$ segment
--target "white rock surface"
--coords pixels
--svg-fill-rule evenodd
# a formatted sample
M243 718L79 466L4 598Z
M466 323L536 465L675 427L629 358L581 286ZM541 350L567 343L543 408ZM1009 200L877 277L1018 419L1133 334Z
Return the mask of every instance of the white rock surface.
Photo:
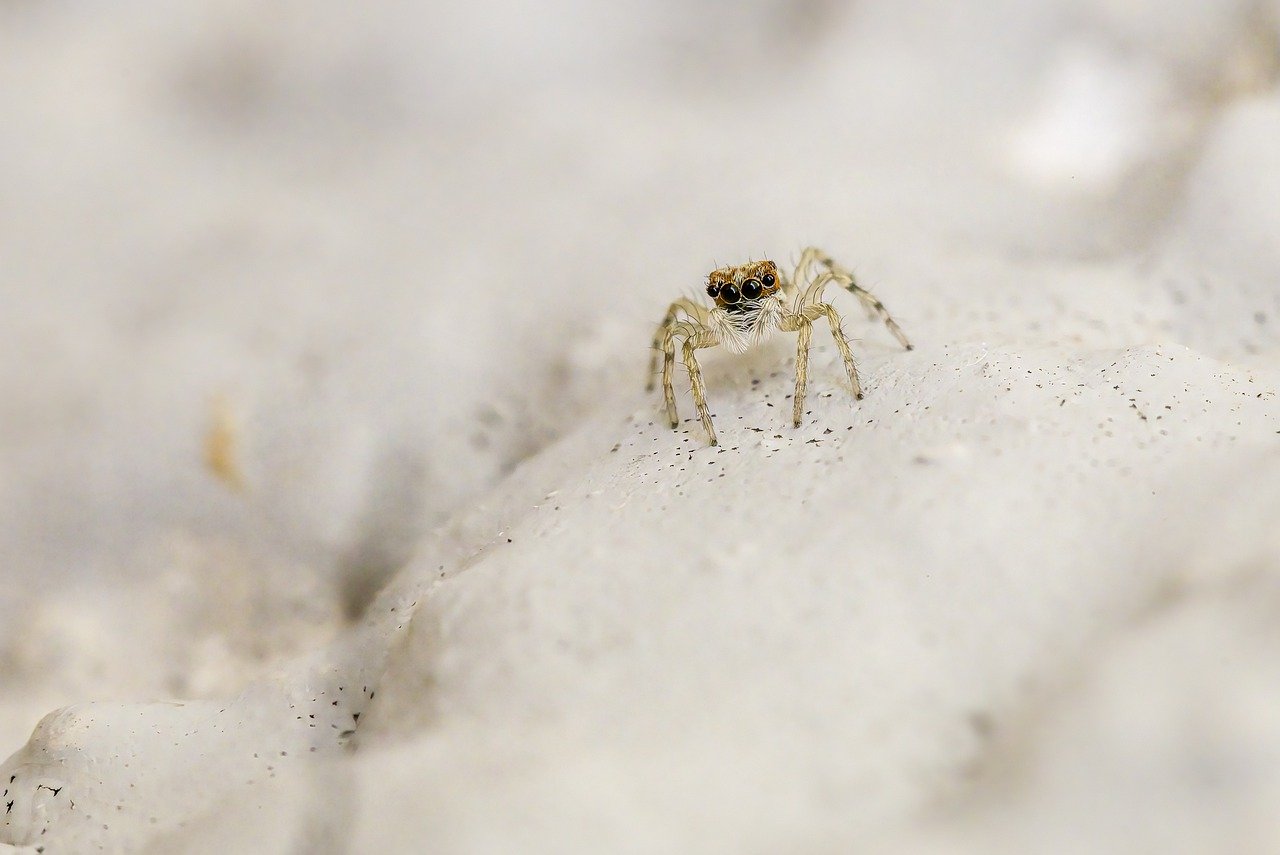
M979 9L888 2L718 5L494 3L457 8L275 4L0 6L0 178L0 734L10 745L0 844L42 852L1272 851L1280 846L1276 672L1280 574L1280 181L1277 11L1261 4L991 3ZM793 340L704 361L722 447L708 448L693 420L672 433L641 386L651 326L673 295L696 292L708 266L767 252L783 263L814 242L856 267L918 344L907 354L845 300L868 395L855 406L821 332L804 425L789 427Z

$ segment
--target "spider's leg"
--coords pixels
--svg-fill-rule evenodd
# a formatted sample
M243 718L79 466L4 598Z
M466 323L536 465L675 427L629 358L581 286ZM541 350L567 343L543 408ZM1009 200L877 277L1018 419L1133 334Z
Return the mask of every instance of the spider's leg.
M664 340L668 331L677 321L678 313L682 312L704 325L707 317L707 308L687 298L680 298L672 303L657 328L653 338L646 391L653 391L657 371L658 351L664 347Z
M719 343L713 332L707 327L696 321L682 320L670 324L666 329L661 346L663 357L662 379L664 398L669 424L673 429L678 427L679 421L673 383L676 343L677 337L684 337L686 347L686 365L688 364L687 347L690 341L694 341L696 347L710 347Z
M850 274L847 282L842 283L844 287L861 300L869 311L877 315L891 333L906 350L913 350L913 346L897 323L880 300L857 284Z
M855 399L861 400L863 395L855 362L847 338L842 331L840 315L832 305L824 303L820 303L807 310L805 314L814 320L823 315L827 317L833 338L844 363Z
M798 329L798 338L796 364L796 382L794 398L793 426L798 427L802 420L807 381L808 360L812 331L812 321L803 315L797 317Z
M684 362L689 372L692 394L698 414L712 446L716 446L718 443L707 404L705 387L700 368L695 356L695 351L700 348L715 346L718 342L711 330L704 330L695 335L686 338L683 347Z
M818 249L812 246L806 248L802 251L800 259L796 266L793 278L795 286L798 289L809 280L810 272L814 262L825 255Z
M796 388L794 398L793 425L798 427L802 420L807 384L808 359L812 333L812 322L826 315L832 334L845 366L855 398L860 400L863 396L855 362L847 338L843 333L839 314L830 304L821 303L807 307L801 312L785 315L779 329L785 332L798 332L796 367Z
M669 424L674 430L679 424L675 397L672 380L674 368L675 354L675 332L668 329L662 345L664 359L662 373L663 392Z
M802 258L810 255L829 270L837 282L860 300L867 308L869 312L879 317L886 327L906 350L912 350L913 346L881 301L865 289L858 285L852 273L838 265L834 260L816 248L808 248ZM820 292L813 297L815 303L820 297Z
M795 309L797 313L804 313L810 308L821 301L827 285L838 281L835 274L824 271L816 276L799 297Z

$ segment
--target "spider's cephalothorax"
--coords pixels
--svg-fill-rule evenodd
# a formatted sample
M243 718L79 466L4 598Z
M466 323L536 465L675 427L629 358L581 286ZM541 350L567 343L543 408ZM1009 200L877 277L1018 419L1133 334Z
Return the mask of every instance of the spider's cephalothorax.
M856 399L863 397L852 353L840 326L840 317L834 307L822 300L826 286L834 282L857 296L872 314L879 316L894 336L908 351L913 347L881 302L855 282L854 277L820 250L812 247L805 249L790 280L769 260L716 269L708 275L706 291L715 304L712 308L683 297L671 305L654 338L654 351L650 366L650 390L657 371L657 352L663 353L662 376L667 413L672 427L679 425L672 383L676 338L683 338L683 358L690 375L693 396L700 418L712 445L718 444L706 402L705 390L695 354L696 349L723 346L735 353L745 351L774 330L798 333L796 392L794 398L793 424L800 425L807 379L807 364L813 321L825 316L845 365ZM825 268L813 274L814 263Z
M719 268L708 275L707 294L715 300L715 307L708 312L707 324L717 335L720 344L735 353L744 351L761 340L779 325L786 307L782 294L782 278L775 263L766 260L733 267Z

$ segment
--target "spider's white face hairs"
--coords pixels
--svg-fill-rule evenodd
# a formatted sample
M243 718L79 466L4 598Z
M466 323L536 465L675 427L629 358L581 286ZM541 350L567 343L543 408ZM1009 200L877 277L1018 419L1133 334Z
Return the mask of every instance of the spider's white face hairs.
M653 389L659 350L663 355L662 381L668 418L673 429L679 424L672 381L677 337L682 339L683 360L689 372L693 399L711 446L718 443L707 405L705 390L695 350L720 346L738 354L756 345L774 331L798 333L796 389L794 397L793 426L801 423L807 378L807 365L813 322L825 315L857 399L863 397L857 370L836 309L822 300L826 286L834 282L856 296L872 314L878 316L903 347L911 351L912 345L880 301L856 283L853 275L816 247L805 248L792 276L788 279L773 261L765 260L715 269L707 277L706 293L715 302L711 308L684 297L672 303L654 335L648 389ZM825 269L811 276L815 262Z

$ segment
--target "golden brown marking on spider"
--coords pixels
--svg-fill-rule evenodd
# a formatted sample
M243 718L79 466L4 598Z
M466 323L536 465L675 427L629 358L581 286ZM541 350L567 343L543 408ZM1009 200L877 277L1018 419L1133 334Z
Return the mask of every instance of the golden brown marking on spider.
M856 283L853 275L816 247L805 248L792 276L788 278L773 261L765 260L719 268L708 274L706 291L715 303L710 307L684 297L672 303L654 335L648 389L653 390L659 352L663 356L662 379L665 406L671 427L679 426L672 380L678 339L683 339L682 356L689 373L694 404L712 446L718 443L706 401L705 388L695 354L698 349L722 346L738 354L756 345L774 331L798 333L796 389L794 398L793 425L800 426L807 383L808 354L814 321L826 317L856 398L862 399L861 385L851 350L841 328L841 318L835 308L821 299L827 285L835 283L857 296L871 314L878 317L907 351L913 347L880 301ZM815 262L825 269L812 274Z

